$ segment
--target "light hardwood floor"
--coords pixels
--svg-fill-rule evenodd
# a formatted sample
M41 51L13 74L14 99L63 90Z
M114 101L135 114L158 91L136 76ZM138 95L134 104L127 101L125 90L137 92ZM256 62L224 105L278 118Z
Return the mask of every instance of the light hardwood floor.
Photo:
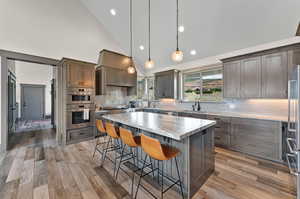
M112 199L130 198L130 178L121 171L117 184L112 177L112 164L106 160L103 168L99 166L99 155L93 161L92 156L95 141L88 141L62 148L55 145L55 133L51 130L40 130L42 131L29 132L10 139L10 149L0 163L0 199L50 199L54 198L71 199ZM222 199L284 199L295 198L295 179L288 173L288 169L284 166L275 163L254 158L220 148L216 148L216 171L193 198ZM138 198L146 199L151 198L146 192L140 189ZM167 192L166 198L180 198L175 191ZM159 192L153 188L153 194ZM145 186L151 186L144 182Z

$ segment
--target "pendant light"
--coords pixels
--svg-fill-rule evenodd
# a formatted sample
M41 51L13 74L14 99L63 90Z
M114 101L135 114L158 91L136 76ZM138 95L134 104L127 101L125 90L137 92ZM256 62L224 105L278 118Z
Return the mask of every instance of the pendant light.
M179 29L178 23L179 11L178 6L179 8L178 4L178 0L176 0L176 8L177 6L176 15L176 40L177 44L175 45L177 45L176 52L175 50L172 54L172 60L176 62L181 62L183 59L183 52L180 50L179 49L178 34L178 27Z
M133 65L132 50L132 0L130 0L130 65L127 69L127 71L130 75L131 74L135 73L135 69Z
M145 63L145 67L148 69L150 69L154 67L154 63L152 59L151 58L151 50L150 52L151 48L151 36L150 38L151 30L150 28L152 27L150 26L151 22L150 18L151 12L151 7L150 0L148 0L148 59Z

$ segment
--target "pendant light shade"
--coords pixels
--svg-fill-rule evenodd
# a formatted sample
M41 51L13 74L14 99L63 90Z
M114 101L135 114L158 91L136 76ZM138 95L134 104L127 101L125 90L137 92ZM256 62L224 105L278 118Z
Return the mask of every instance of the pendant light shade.
M176 62L181 62L183 59L183 52L178 49L179 50L174 51L172 54L172 60Z
M145 68L150 69L154 67L154 62L151 58L151 31L151 5L150 0L148 0L148 59L145 63Z
M179 51L178 31L179 27L178 23L179 11L178 0L176 0L176 9L177 7L176 12L176 47L177 45L176 51L173 52L171 56L172 60L175 62L181 62L183 59L183 53L180 49Z
M150 59L148 59L145 63L145 68L150 69L154 67L154 61Z
M132 0L130 0L130 64L128 68L127 67L127 72L130 74L134 74L136 71L134 66L132 65L134 64L132 56Z
M134 74L136 72L134 67L133 66L129 66L127 69L127 72L130 74Z

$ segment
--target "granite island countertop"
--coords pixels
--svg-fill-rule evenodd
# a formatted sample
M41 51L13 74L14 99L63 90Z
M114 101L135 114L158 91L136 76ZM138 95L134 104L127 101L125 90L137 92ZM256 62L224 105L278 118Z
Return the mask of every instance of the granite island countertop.
M120 123L125 125L143 130L151 133L156 134L177 140L181 140L196 133L204 130L215 125L217 123L214 121L188 117L181 117L177 116L146 112L126 112L128 113L110 114L104 115L103 118L114 122Z

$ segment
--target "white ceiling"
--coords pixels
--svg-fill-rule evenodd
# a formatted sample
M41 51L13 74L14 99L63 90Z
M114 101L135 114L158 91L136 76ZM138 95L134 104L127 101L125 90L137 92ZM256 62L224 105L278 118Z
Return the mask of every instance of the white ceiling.
M184 52L184 62L189 62L195 60L261 44L288 38L294 36L300 19L300 0L179 0L180 8L180 14L179 23L185 25L185 31L179 34L180 40L180 47ZM152 36L151 50L152 58L155 62L155 69L174 65L170 57L176 46L176 23L175 19L176 0L151 0L152 10L152 28L151 32ZM96 17L112 35L125 52L129 53L129 0L80 0ZM134 47L133 52L136 62L142 67L147 58L147 35L148 31L147 26L148 0L133 0L133 29ZM111 8L116 9L117 15L113 17L110 13ZM193 56L188 52L193 49L197 50L197 55ZM140 51L139 45L144 45L146 50Z

